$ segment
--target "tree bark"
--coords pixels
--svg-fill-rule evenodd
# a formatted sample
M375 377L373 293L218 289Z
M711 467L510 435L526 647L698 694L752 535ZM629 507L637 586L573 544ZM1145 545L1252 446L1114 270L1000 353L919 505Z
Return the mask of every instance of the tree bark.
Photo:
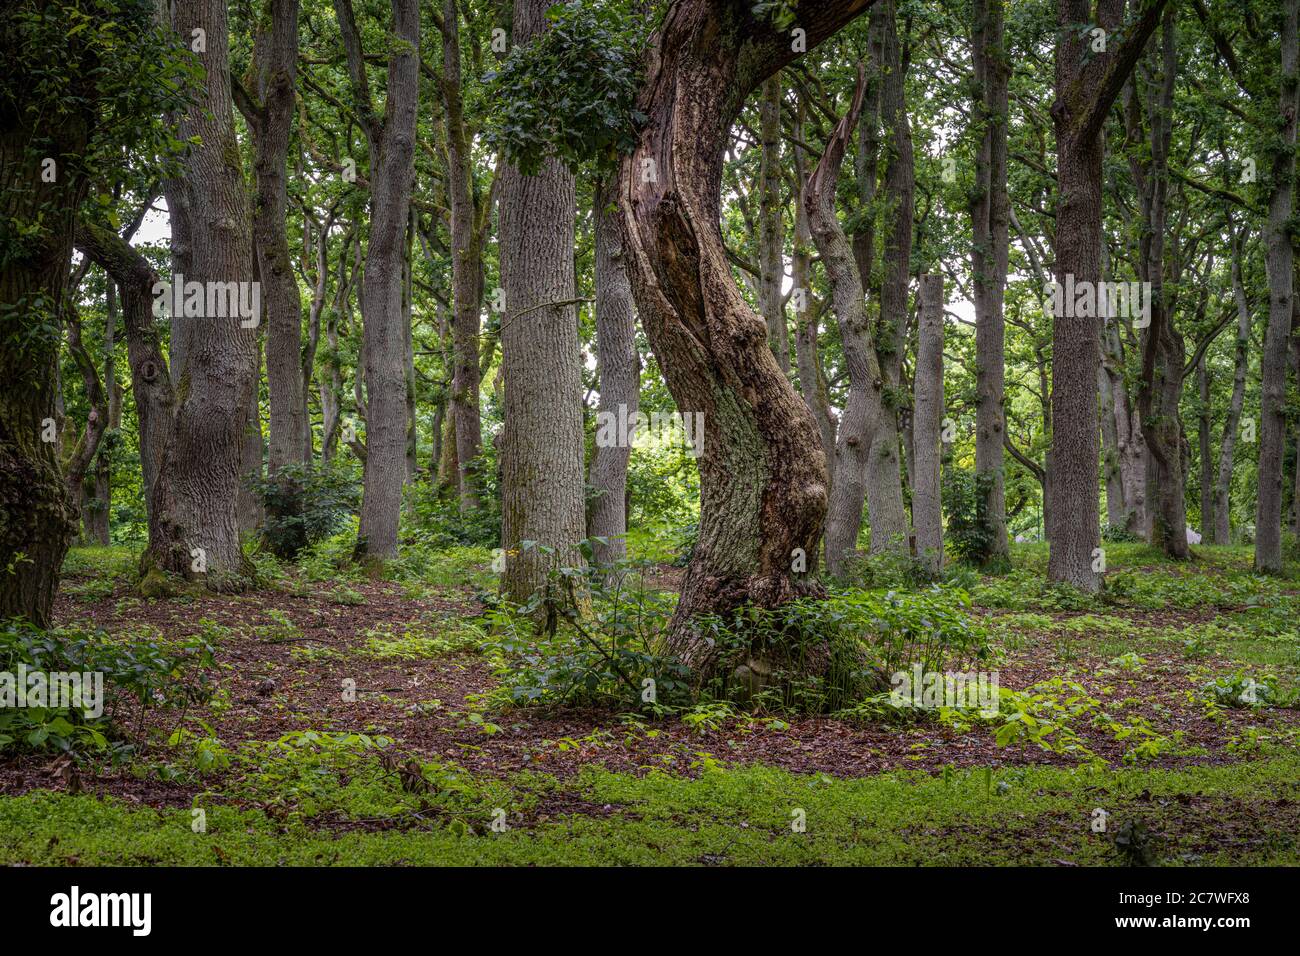
M1176 17L1173 8L1166 9L1160 47L1160 83L1152 98L1149 120L1149 158L1134 163L1146 222L1141 246L1145 253L1138 274L1150 284L1150 325L1144 331L1142 343L1142 370L1138 393L1138 403L1149 460L1146 485L1155 500L1151 513L1151 543L1176 561L1188 558L1185 508L1185 477L1181 460L1182 433L1179 409L1183 381L1184 341L1175 324L1174 289L1166 289L1165 278L1169 268L1165 251L1168 224L1168 157L1172 133L1174 88L1177 69ZM1132 94L1136 108L1137 95L1135 82Z
M116 368L116 334L119 317L119 298L117 285L110 276L106 281L106 316L103 367L108 407L106 442L102 443L95 459L93 506L82 519L87 540L105 546L111 544L112 460L116 445L116 436L120 433L122 388L117 379Z
M759 105L760 126L759 221L758 251L759 277L759 306L767 327L769 344L783 373L788 375L790 370L789 341L782 291L784 276L783 246L784 242L783 208L781 202L781 85L778 73L762 83Z
M61 468L72 499L79 503L79 507L83 512L86 506L85 483L87 470L95 457L108 422L107 398L96 365L83 344L81 322L75 299L77 286L70 284L63 305L67 349L81 375L90 407L85 427Z
M253 381L245 399L243 412L244 418L240 456L237 507L237 520L240 534L253 534L263 525L265 518L264 498L256 490L264 475L264 464L266 456L266 444L261 415L262 368L264 357L264 336L259 336L255 344Z
M1272 159L1272 188L1268 206L1267 233L1267 267L1270 299L1268 320L1261 363L1261 413L1254 565L1257 572L1275 574L1282 571L1281 543L1283 459L1286 426L1285 413L1287 356L1292 320L1294 274L1290 219L1293 213L1296 132L1297 90L1298 18L1300 0L1282 0L1281 75L1278 110L1281 139Z
M615 179L609 176L595 190L595 307L599 393L598 420L635 420L639 410L640 359L636 348L635 306L625 264ZM593 544L594 558L603 565L626 557L627 516L626 511L627 470L631 451L630 443L607 444L597 441L590 467L589 482L594 496L588 520L589 536L609 538L608 545Z
M1221 438L1214 498L1214 525L1208 542L1218 545L1230 544L1231 520L1231 504L1230 493L1234 461L1234 454L1244 402L1246 380L1249 364L1249 349L1251 329L1251 315L1242 275L1245 238L1248 227L1244 225L1235 231L1231 271L1234 303L1237 311L1237 327L1234 360L1233 388Z
M407 391L403 294L403 268L414 165L414 149L419 87L419 14L416 0L391 0L392 32L398 41L389 50L385 104L382 118L374 114L365 73L363 55L350 0L335 0L354 96L363 113L371 157L371 221L361 286L366 435L363 498L355 553L361 558L384 560L396 557L402 494L407 465Z
M833 130L820 160L803 190L802 206L830 283L833 309L837 320L849 379L849 392L837 431L826 525L827 567L833 575L843 575L855 556L866 494L872 441L883 415L882 394L884 383L872 337L861 275L851 245L838 220L835 202L837 180L850 135L857 125L866 90L865 73L859 65L858 80L849 109Z
M251 124L255 146L256 195L254 209L254 238L266 308L266 369L270 411L268 461L268 473L273 476L284 466L310 460L310 426L306 412L305 389L302 373L302 314L300 293L292 266L287 237L287 158L294 116L298 45L299 0L268 0L269 21L260 21L255 41L254 58L257 71L257 90Z
M1198 440L1201 525L1202 540L1209 543L1214 523L1214 476L1211 445L1211 376L1208 370L1206 359L1202 356L1196 367L1199 405L1198 416Z
M513 165L503 172L500 209L501 270L507 310L500 329L505 395L502 452L502 544L507 556L501 589L512 601L523 602L544 585L551 566L579 566L582 556L576 545L585 535L581 353L575 304L574 256L576 201L574 176L559 160L548 156L535 176L525 176ZM513 20L513 42L524 44L544 32L550 0L515 0ZM524 547L524 541L536 542L538 547Z
M453 373L451 389L451 416L456 448L456 483L462 512L476 510L479 506L477 477L472 470L481 453L482 438L479 405L479 358L480 314L483 291L483 240L486 220L475 205L470 144L464 122L457 4L454 0L444 0L443 27L443 98L447 121L448 194L451 210Z
M719 195L723 154L731 124L747 96L764 80L795 58L803 42L811 49L869 6L870 0L834 0L799 10L799 40L754 15L749 5L717 0L681 0L670 7L652 46L638 107L648 118L634 153L623 160L620 181L629 269L639 313L678 409L703 416L700 531L670 632L669 648L689 665L707 672L715 650L691 622L698 613L727 611L747 602L770 608L814 589L794 571L798 557L815 553L827 504L826 468L815 423L768 348L764 321L745 304L731 277L719 225Z
M1124 0L1099 0L1096 21L1110 39L1106 52L1091 52L1091 33L1081 31L1078 24L1092 22L1089 0L1059 0L1055 82L1056 100L1051 108L1057 135L1057 243L1056 282L1065 287L1066 278L1096 284L1101 278L1101 242L1103 129L1106 116L1155 28L1167 0L1148 0L1138 21L1126 29L1121 44L1115 42ZM1091 592L1099 591L1099 499L1097 477L1099 450L1097 387L1101 325L1096 317L1056 316L1053 323L1052 410L1053 437L1048 459L1051 506L1048 512L1049 578Z
M829 402L828 389L820 357L818 342L819 314L814 310L811 282L812 241L807 212L800 194L807 177L805 150L796 143L793 148L796 195L792 257L793 302L795 311L795 351L800 393L816 422L823 451L830 466L828 477L833 490L837 420ZM806 106L801 96L793 127L795 141L804 142L804 121Z
M943 564L943 532L940 488L941 438L944 403L943 352L944 340L944 297L942 274L921 275L919 287L920 302L913 419L914 439L912 511L916 535L917 559L931 575L938 576Z
M1115 435L1116 460L1114 466L1119 486L1117 514L1108 510L1108 519L1111 524L1137 536L1145 536L1147 507L1146 498L1146 444L1138 415L1129 394L1124 371L1124 360L1117 316L1104 319L1101 375L1106 381Z
M62 562L76 530L78 515L59 467L56 441L47 441L49 424L56 419L59 337L55 332L63 309L76 210L86 192L87 180L79 166L97 121L95 75L99 66L94 50L79 50L81 62L70 65L47 57L51 71L66 71L73 87L62 100L73 105L56 115L40 115L25 102L38 82L37 76L11 75L0 103L0 240L4 266L0 270L0 311L4 316L4 333L0 341L0 373L5 384L0 390L0 620L21 616L40 628L49 625ZM19 9L0 11L0 52L8 63L34 54L9 45L20 43L21 32L9 20L10 15L40 13L36 4L23 4ZM54 161L52 182L45 179L46 159ZM19 225L32 229L19 236Z
M910 551L909 523L904 504L900 455L899 412L905 393L901 386L902 360L908 338L910 314L908 306L914 206L914 164L910 126L905 99L905 75L896 27L897 12L895 0L884 0L871 10L872 28L879 38L883 76L881 83L881 107L884 127L888 131L886 168L884 178L885 203L884 274L879 296L880 312L875 340L882 380L882 407L868 459L867 494L871 552Z
M988 555L991 560L1005 559L1010 552L1006 525L1003 441L1005 430L1004 405L1004 297L1009 254L1007 172L1007 141L1009 62L1004 44L1004 0L974 0L972 35L975 92L971 119L981 127L981 137L976 156L976 190L970 207L973 230L971 253L976 329L976 435L975 452L977 473L989 476L985 507L991 540Z
M176 401L167 361L164 356L153 312L153 289L158 277L149 262L123 238L112 230L81 220L76 227L76 248L107 272L120 289L132 390L136 408L142 476L148 528L146 555L163 553L179 538L174 496L166 488L157 487L157 477L171 453L175 423Z
M154 506L175 519L163 529L167 537L147 552L144 562L221 590L242 588L249 582L250 571L240 550L238 510L243 445L246 439L246 412L256 384L257 330L238 317L173 316L172 372L176 386L176 420L170 452L161 462L152 492L169 500ZM198 28L204 31L206 49L196 54L208 79L180 122L180 140L197 138L179 179L167 192L170 210L173 197L179 202L173 216L173 265L184 269L185 283L240 283L244 289L253 281L253 254L248 203L234 122L230 88L227 8L224 0L177 0L173 27L186 44Z
M672 646L691 663L699 665L710 657L709 645L688 626L692 616L702 610L725 610L749 600L770 606L798 594L791 559L815 548L825 503L825 475L814 425L766 346L764 323L745 306L731 281L718 229L718 187L724 136L745 95L794 55L789 38L728 3L690 2L674 5L662 31L641 102L650 119L636 154L623 163L623 187L629 199L626 223L638 307L679 408L704 415L701 533L674 624ZM803 25L812 44L867 4L825 4Z
M1116 394L1105 368L1105 358L1099 371L1098 385L1100 408L1102 452L1107 506L1107 525L1113 528L1122 527L1125 520L1125 496L1120 464L1119 439L1116 421Z

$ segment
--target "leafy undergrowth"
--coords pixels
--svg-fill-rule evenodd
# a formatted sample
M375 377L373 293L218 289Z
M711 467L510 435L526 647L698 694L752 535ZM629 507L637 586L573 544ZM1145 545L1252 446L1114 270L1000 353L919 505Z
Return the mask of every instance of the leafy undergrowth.
M1121 775L1043 767L939 774L895 773L847 781L824 775L793 775L770 768L709 769L690 779L657 772L638 777L591 767L563 782L547 775L522 775L480 799L476 816L451 826L413 815L402 822L340 819L314 826L256 810L219 805L209 794L195 798L204 826L196 833L194 808L156 810L89 795L33 793L0 801L0 857L7 863L101 865L456 865L460 864L687 865L1118 865L1133 861L1115 835L1139 833L1139 850L1147 862L1175 865L1279 865L1300 863L1300 761L1292 756L1230 768L1198 768L1180 772L1131 771Z
M958 569L937 590L890 579L891 569L868 568L870 590L837 587L830 602L794 616L843 632L875 630L873 650L891 667L959 649L966 667L998 674L1000 693L989 711L903 706L894 694L871 694L813 717L761 693L745 705L719 698L651 706L620 704L598 686L582 706L546 706L556 687L581 689L587 674L534 635L508 641L511 618L480 603L493 581L487 549L414 550L377 580L346 568L328 542L289 566L262 560L263 590L239 596L185 591L167 599L143 600L131 592L134 558L126 548L73 550L56 610L60 635L131 650L123 665L193 647L204 648L203 693L171 708L151 690L114 702L115 724L130 731L71 758L45 739L0 751L0 861L11 863L864 863L901 864L1300 863L1300 749L1300 598L1291 579L1258 578L1244 549L1197 549L1197 561L1174 567L1139 545L1107 545L1108 591L1094 598L1045 586L1042 548L1018 546L1010 574L983 578ZM642 607L670 612L677 570L661 563L638 579L658 595ZM632 664L656 666L641 622L612 644ZM764 629L788 627L791 620L763 619ZM544 705L520 703L521 685ZM587 645L577 634L563 654Z

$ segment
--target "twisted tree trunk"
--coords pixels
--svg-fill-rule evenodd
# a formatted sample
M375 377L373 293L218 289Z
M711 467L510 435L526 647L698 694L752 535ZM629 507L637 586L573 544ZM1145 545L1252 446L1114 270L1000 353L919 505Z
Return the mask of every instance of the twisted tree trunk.
M744 301L732 279L719 226L719 195L723 153L731 123L748 95L769 76L866 9L871 0L836 0L800 7L797 36L753 15L750 5L722 0L679 0L669 8L651 50L638 107L648 118L634 153L623 160L620 183L628 263L639 314L679 410L703 416L700 531L671 630L670 648L693 667L704 668L714 659L711 643L691 625L701 612L722 612L749 602L769 608L811 590L794 568L818 547L827 499L825 460L814 421L768 348L765 323Z

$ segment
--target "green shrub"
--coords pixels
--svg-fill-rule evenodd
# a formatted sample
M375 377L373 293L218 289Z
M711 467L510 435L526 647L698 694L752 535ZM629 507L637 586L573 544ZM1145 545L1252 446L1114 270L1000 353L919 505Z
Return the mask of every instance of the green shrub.
M947 518L945 533L945 550L961 561L976 565L984 565L989 559L996 540L988 515L987 502L995 481L995 474L986 472L977 473L972 470L950 466L945 472L942 490L943 505Z
M339 467L324 469L307 464L292 464L281 467L275 474L250 478L250 484L265 508L263 539L268 549L278 558L291 561L306 548L336 532L359 504L359 488L354 474Z
M521 607L492 600L486 617L494 637L495 672L508 699L515 704L538 703L628 708L658 712L689 703L688 671L679 661L662 653L664 638L675 604L675 596L644 586L648 563L624 560L611 566L554 570L546 586ZM590 542L582 542L583 552L590 556Z
M211 645L202 637L169 642L153 635L136 635L128 642L115 641L102 632L87 632L71 628L42 630L22 622L0 623L0 671L16 676L22 668L27 672L101 674L103 687L102 713L88 717L86 709L97 709L84 696L80 706L10 706L0 707L0 754L8 749L75 751L109 749L111 740L121 741L125 734L116 719L125 700L134 700L138 706L180 709L207 701L211 697L210 670L215 667Z
M718 674L704 689L715 696L749 699L768 709L806 713L839 711L888 687L890 674L920 665L926 672L986 658L990 652L985 627L969 613L970 599L962 590L934 587L918 593L867 591L855 588L833 590L823 598L804 598L773 609L741 608L729 615L700 616L695 622L719 650ZM759 670L758 691L753 690L755 670Z

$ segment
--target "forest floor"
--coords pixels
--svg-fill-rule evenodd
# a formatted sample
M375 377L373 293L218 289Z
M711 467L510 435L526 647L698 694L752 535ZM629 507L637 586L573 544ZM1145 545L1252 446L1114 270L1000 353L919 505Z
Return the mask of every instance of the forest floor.
M463 548L409 563L388 581L278 567L268 588L241 596L193 592L146 602L132 593L134 554L127 548L73 550L55 612L59 627L102 631L123 644L203 639L214 648L213 696L191 709L139 708L117 715L132 745L122 758L74 761L42 752L0 756L0 864L1007 864L1071 866L1125 863L1279 865L1300 863L1300 589L1293 577L1262 579L1251 574L1249 549L1199 548L1192 564L1173 566L1139 545L1107 545L1108 592L1092 601L1043 586L1044 549L1017 545L1011 574L968 581L972 615L987 631L1001 688L1025 693L996 720L906 720L865 713L815 717L744 713L716 704L658 718L612 710L503 706L497 689L502 664L481 624L480 594L493 586L487 550ZM664 564L652 579L671 588L678 571Z

